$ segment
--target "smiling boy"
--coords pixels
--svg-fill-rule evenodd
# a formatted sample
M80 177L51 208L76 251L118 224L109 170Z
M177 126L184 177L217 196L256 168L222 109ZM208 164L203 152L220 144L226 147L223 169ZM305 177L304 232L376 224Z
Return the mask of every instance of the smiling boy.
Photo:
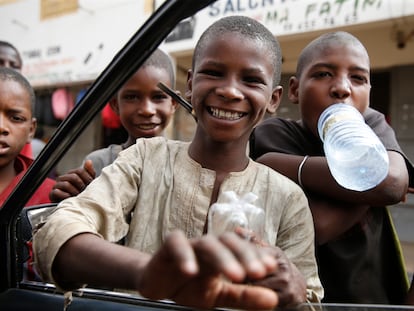
M100 175L103 168L113 162L121 151L134 144L138 138L147 138L165 135L164 131L172 119L177 107L176 101L162 91L157 85L160 81L171 88L175 88L175 73L172 61L169 55L158 48L118 91L110 101L110 106L119 117L122 125L128 133L127 141L122 144L112 144L105 148L99 149L92 152L86 156L83 166L68 171L68 172L57 177L56 182L49 196L53 202L59 202L67 197L74 196L81 192L95 177Z
M69 290L85 283L135 290L152 299L168 298L182 304L198 308L228 307L247 309L270 309L276 306L292 306L307 301L319 301L323 294L318 276L314 254L314 236L312 219L305 195L296 184L269 168L253 161L245 153L251 131L261 120L266 110L272 112L278 107L282 90L280 86L281 51L277 40L263 25L247 17L232 16L220 20L208 28L200 38L195 49L192 68L188 75L186 96L191 100L198 121L194 139L190 142L171 141L161 137L137 140L136 144L121 152L113 164L103 169L101 174L80 195L61 201L58 209L35 235L35 250L38 266L46 280L52 281ZM229 232L217 238L207 233L207 217L209 208L226 191L234 191L240 195L251 192L258 196L258 204L266 212L265 239L269 247L260 247ZM125 246L110 243L125 239Z

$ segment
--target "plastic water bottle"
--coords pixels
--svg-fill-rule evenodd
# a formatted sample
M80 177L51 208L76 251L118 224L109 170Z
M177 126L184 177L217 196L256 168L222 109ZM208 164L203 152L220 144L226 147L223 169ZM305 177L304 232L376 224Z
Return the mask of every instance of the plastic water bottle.
M330 106L322 113L318 121L318 129L319 135L323 143L325 153L330 171L337 182L343 187L351 190L362 191L372 189L385 179L388 173L389 164L389 160L387 152L384 146L377 136L365 122L361 113L351 105L339 103Z

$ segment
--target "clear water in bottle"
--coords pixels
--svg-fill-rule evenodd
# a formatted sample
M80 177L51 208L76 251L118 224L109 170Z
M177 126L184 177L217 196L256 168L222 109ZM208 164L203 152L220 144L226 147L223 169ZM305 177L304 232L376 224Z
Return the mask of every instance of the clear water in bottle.
M318 126L319 135L324 144L324 149L328 164L332 175L338 183L345 188L357 191L363 191L371 189L378 185L388 174L389 161L387 151L377 136L365 122L361 114L352 106L345 104L335 104L328 107L321 115L319 119Z

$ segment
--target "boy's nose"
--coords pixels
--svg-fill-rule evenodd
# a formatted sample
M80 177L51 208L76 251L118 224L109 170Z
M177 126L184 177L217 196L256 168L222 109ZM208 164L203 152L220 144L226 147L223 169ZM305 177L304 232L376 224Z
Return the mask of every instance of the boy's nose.
M140 114L148 116L149 115L154 115L156 111L155 106L155 105L150 99L146 99L142 101L140 105L139 112Z
M351 93L351 85L349 80L345 78L337 78L331 88L331 94L334 98L341 99L347 98Z
M3 135L8 134L9 132L7 125L7 123L4 116L1 113L0 116L0 134Z
M240 90L237 84L237 82L233 81L229 81L224 84L216 89L216 93L223 98L229 100L238 100L243 99L243 94Z

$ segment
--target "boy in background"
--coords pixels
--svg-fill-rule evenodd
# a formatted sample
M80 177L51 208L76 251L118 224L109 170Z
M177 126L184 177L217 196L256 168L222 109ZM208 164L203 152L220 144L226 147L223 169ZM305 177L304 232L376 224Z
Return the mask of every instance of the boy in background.
M4 203L33 162L34 161L21 153L22 149L29 144L33 137L37 126L36 120L33 116L35 101L35 96L32 88L28 81L17 71L13 69L4 67L0 67L0 208ZM26 206L32 206L46 203L50 203L49 194L54 184L54 180L46 178L27 203ZM27 242L27 256L25 263L24 277L31 280L36 279L36 275L33 269L31 255L31 242Z
M8 42L0 40L0 67L12 68L20 73L22 69L23 63L21 56L19 52L15 46ZM26 143L21 150L21 154L25 156L33 159L32 147L30 143Z
M36 262L45 280L52 281L61 288L69 290L86 284L133 290L150 299L169 299L196 308L210 309L216 307L225 307L260 310L300 304L306 301L319 301L323 294L318 275L314 252L314 232L312 219L305 195L298 186L287 178L267 167L251 160L245 153L252 129L261 121L266 111L274 112L280 101L281 89L280 85L281 53L279 43L268 29L255 20L240 16L230 16L217 21L204 32L195 47L192 68L188 75L186 97L191 100L198 122L192 142L175 141L160 137L138 139L135 144L121 152L113 163L103 169L101 175L90 183L79 195L62 201L55 212L34 235ZM269 246L259 246L242 238L233 232L228 232L218 237L208 233L207 217L210 206L219 200L225 191L233 191L240 195L250 192L258 196L257 205L263 208L266 216L264 240ZM123 239L124 245L113 243Z
M2 205L32 163L33 160L21 154L22 148L31 141L34 135L36 127L36 120L33 116L35 101L35 96L32 88L28 81L17 71L6 67L0 67L0 205ZM48 195L54 185L54 181L50 179L46 179L30 199L26 205L29 206L50 202Z
M95 177L99 176L103 168L113 162L121 151L134 144L138 138L147 137L163 136L165 129L171 121L177 107L177 102L163 92L157 85L160 81L171 88L175 88L175 72L171 58L166 53L158 48L145 62L142 66L117 92L110 102L111 107L120 118L121 123L128 133L128 137L126 142L120 145L116 144L112 144L105 148L94 151L86 156L83 166L79 168L68 171L67 173L57 177L55 186L49 196L53 202L59 202L67 197L74 196L81 192Z
M413 185L413 168L399 147L393 130L386 122L383 115L369 107L370 83L370 65L368 53L360 41L349 33L343 32L334 32L322 35L306 46L299 57L296 73L289 81L289 98L294 104L298 104L301 114L301 120L297 121L272 118L266 120L256 128L251 138L250 151L252 158L271 167L301 185L307 195L314 219L317 247L316 252L321 280L325 290L324 302L351 303L403 304L408 287L407 276L401 255L401 250L386 205L396 204L404 199L409 185ZM371 190L360 192L345 189L337 184L330 173L324 153L322 142L318 136L317 123L320 115L328 106L340 102L352 105L363 114L366 122L379 137L387 149L390 162L388 175L383 182Z
M11 43L4 41L0 41L0 67L4 67L11 68L19 72L21 72L22 68L22 59L19 52L18 51Z

